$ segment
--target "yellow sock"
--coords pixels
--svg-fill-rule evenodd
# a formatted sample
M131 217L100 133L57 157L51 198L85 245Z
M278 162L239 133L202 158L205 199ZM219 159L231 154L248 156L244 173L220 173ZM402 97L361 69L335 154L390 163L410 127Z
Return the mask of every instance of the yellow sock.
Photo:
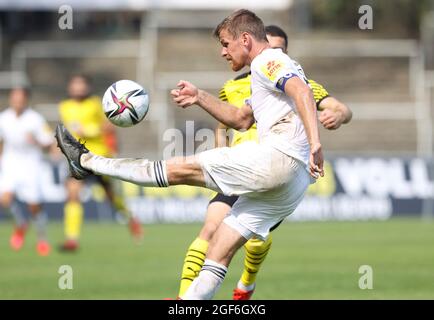
M182 271L182 276L178 296L181 297L183 296L191 284L193 280L197 277L204 263L205 257L209 246L209 242L201 239L200 238L196 238L189 247L185 257L184 263Z
M123 197L116 195L114 195L113 200L113 204L114 208L126 218L128 219L131 218L131 212L128 210Z
M252 238L244 245L246 253L244 264L244 269L240 280L246 287L254 284L256 280L257 273L266 257L272 243L271 233L265 241L257 239Z
M66 202L64 209L64 229L65 235L67 239L72 239L76 240L79 238L80 234L83 217L83 208L80 202Z

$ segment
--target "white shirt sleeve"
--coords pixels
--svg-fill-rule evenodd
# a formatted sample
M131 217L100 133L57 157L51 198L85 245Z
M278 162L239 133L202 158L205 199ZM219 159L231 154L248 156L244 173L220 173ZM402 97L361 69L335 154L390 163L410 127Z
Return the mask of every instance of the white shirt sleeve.
M262 85L271 90L280 92L284 91L283 86L287 79L294 77L298 77L304 81L307 81L303 70L301 66L296 62L290 59L287 55L282 53L278 55L267 55L256 64L254 65L255 71L259 74L259 78Z

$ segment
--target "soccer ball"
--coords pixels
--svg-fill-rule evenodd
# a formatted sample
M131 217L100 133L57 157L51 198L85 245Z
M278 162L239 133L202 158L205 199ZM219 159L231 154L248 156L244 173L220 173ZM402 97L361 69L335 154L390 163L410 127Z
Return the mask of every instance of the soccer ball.
M120 80L111 85L106 91L103 97L102 101L104 113L111 123L117 126L124 127L129 127L134 125L143 120L147 113L149 108L149 98L148 94L142 86L131 80Z

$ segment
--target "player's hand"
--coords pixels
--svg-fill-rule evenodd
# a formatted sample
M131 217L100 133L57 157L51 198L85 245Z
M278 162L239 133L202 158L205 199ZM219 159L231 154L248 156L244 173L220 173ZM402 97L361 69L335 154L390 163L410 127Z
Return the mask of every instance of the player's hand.
M338 129L341 125L342 123L341 119L340 114L331 110L328 109L324 109L326 110L321 111L319 116L319 120L324 127L329 130L334 130Z
M183 108L185 108L197 103L199 99L199 92L198 88L189 82L187 81L181 80L177 85L178 89L175 89L171 90L171 94L175 103L179 106Z
M324 161L321 145L319 143L311 145L310 156L310 173L312 177L316 179L320 177L319 176L323 177L324 175L323 163Z

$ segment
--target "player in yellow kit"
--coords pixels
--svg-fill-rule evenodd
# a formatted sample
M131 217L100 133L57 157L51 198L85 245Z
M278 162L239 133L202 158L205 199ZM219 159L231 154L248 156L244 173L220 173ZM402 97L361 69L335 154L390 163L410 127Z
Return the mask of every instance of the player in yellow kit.
M68 93L70 98L61 102L59 108L60 116L61 120L64 124L76 138L86 141L86 146L94 153L103 156L113 156L114 150L113 140L114 134L114 128L107 120L103 112L100 98L90 94L90 82L88 78L82 75L75 75L70 80L68 87ZM61 247L62 250L69 251L73 251L77 249L79 244L79 239L83 217L83 207L80 201L80 192L83 186L83 182L75 179L69 178L66 183L67 193L67 201L64 208L65 241ZM121 197L115 195L112 186L111 181L100 176L96 176L98 181L103 187L109 200L115 209L127 217L129 221L129 225L132 235L136 238L141 239L143 232L140 223L132 216L125 206Z
M217 228L238 198L238 196L226 196L218 193L209 203L205 222L197 237L189 247L184 261L178 298L182 298L192 282L199 273L204 262L209 242ZM266 257L272 243L271 233L265 241L253 238L244 245L246 254L244 262L244 269L233 295L233 300L249 300L254 291L257 273ZM350 122L352 113L346 106L330 95L324 87L313 80L309 80L309 85L313 92L318 111L320 111L319 120L326 129L337 129L341 124ZM250 73L245 73L225 83L219 94L220 99L238 107L242 107L250 96ZM266 26L266 30L268 41L273 48L281 48L286 54L287 50L287 36L281 28L274 26ZM250 129L244 132L233 130L231 146L257 139L256 125L253 125ZM221 147L227 145L226 127L221 123L217 129L217 145ZM269 230L274 230L281 222Z

